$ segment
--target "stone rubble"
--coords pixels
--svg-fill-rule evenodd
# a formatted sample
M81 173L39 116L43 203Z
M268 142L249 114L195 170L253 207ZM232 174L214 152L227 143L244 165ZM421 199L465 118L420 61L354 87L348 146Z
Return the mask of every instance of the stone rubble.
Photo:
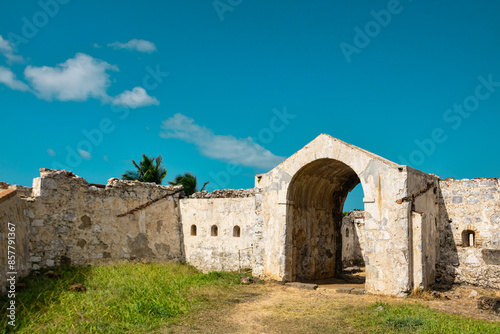
M212 192L205 191L197 192L191 195L190 198L199 198L197 199L206 198L242 198L255 196L257 190L253 189L221 189L217 190L213 190Z

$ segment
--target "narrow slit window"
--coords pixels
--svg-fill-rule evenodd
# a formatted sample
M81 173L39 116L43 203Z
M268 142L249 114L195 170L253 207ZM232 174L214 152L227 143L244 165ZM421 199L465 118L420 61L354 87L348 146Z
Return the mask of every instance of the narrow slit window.
M192 226L191 224L191 228L190 235L192 236L196 236L197 234L197 226L193 224Z
M218 236L218 227L215 225L214 224L211 228L211 236Z
M233 232L233 237L240 237L240 228L237 224L235 227L234 225Z
M345 233L346 238L349 238L349 230L347 227Z
M464 230L462 233L462 243L463 247L474 247L475 245L476 240L475 239L475 232L471 230Z

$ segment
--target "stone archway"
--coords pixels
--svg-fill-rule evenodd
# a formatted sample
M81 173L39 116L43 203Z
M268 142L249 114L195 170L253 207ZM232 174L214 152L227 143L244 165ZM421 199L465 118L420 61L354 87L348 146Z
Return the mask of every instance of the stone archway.
M294 176L288 188L287 203L287 239L291 241L288 254L292 259L286 263L291 267L286 270L290 272L291 280L314 280L334 277L342 272L342 241L341 230L343 206L348 194L361 180L352 168L340 161L332 159L318 159L302 167Z
M406 166L402 166L362 149L327 135L322 134L267 173L257 176L255 185L259 193L256 197L256 211L257 217L254 242L254 273L278 280L291 281L298 278L313 279L335 275L340 266L336 229L345 198L350 190L361 182L364 194L364 250L366 274L365 289L369 292L404 296L415 286L426 288L434 279L432 267L436 257L433 244L435 240L431 223L437 209L437 199L435 193L426 191L437 185L437 178Z

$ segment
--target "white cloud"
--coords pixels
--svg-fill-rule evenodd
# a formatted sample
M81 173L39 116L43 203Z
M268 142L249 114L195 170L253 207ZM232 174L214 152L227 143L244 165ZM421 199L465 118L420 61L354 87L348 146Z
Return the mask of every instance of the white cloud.
M228 135L215 135L212 130L195 123L193 119L179 113L166 120L162 124L162 131L159 135L164 138L177 138L196 145L199 151L204 155L208 157L232 163L237 164L265 169L271 169L283 161L285 157L276 156L268 150L256 143L250 138L238 138Z
M0 52L3 54L9 53L13 53L13 49L8 40L3 39L3 38L0 34Z
M135 87L131 91L127 90L115 97L112 102L114 105L130 107L135 109L136 108L148 106L153 105L159 105L159 101L154 97L149 96L144 88L140 87Z
M82 158L86 160L90 160L92 159L92 155L88 152L84 150L80 149L78 149L78 152Z
M120 49L135 50L141 52L151 53L157 50L155 44L149 41L144 40L140 39L133 39L126 43L117 42L111 43L108 44L108 47L112 47L115 49Z
M37 95L41 98L48 100L56 99L63 101L84 101L91 97L105 101L109 101L110 97L107 95L106 91L110 84L108 70L118 71L118 68L103 61L82 53L77 53L74 58L71 58L60 64L54 67L43 66L39 67L27 66L24 72L25 77L29 80Z
M0 53L4 55L7 59L8 64L9 63L16 62L23 62L24 60L22 56L18 55L15 54L14 49L10 42L7 40L3 39L3 38L0 34Z
M2 83L14 90L25 91L29 90L29 87L24 82L17 80L17 79L14 73L8 68L0 66L0 83Z
M101 48L100 44L96 43L93 43L93 47L96 48Z
M118 67L101 60L82 53L78 53L73 57L53 67L45 66L39 67L27 66L23 72L28 84L17 79L15 74L8 68L0 66L0 84L4 84L14 90L27 91L34 93L37 97L50 101L54 100L67 101L85 101L90 98L94 98L106 103L133 108L138 108L153 105L159 105L159 101L148 94L144 88L136 87L131 90L127 90L114 97L108 95L107 90L111 84L110 76L108 71L118 71ZM10 44L0 36L0 53L12 51Z
M22 63L24 62L24 58L22 56L13 54L5 54L5 56L7 59L7 63L11 64L16 62L17 63Z
M0 67L0 83L2 83L14 90L26 91L30 89L27 84L17 79L15 74L13 73L11 69L1 66ZM22 62L25 60L20 56L15 54L14 49L10 42L3 38L0 34L0 54L4 55L7 59L7 63L18 62Z
M48 148L50 149L47 149L47 153L51 156L56 156L56 152L52 149Z

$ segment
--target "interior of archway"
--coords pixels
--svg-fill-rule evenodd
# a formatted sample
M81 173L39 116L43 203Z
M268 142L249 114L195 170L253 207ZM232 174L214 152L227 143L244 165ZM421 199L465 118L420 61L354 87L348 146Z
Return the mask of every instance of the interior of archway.
M340 161L331 159L320 159L310 163L297 172L288 189L287 224L291 245L288 254L291 258L287 262L289 266L291 280L316 280L330 278L341 275L343 270L342 253L342 230L343 206L349 192L360 183L359 177L352 168Z

